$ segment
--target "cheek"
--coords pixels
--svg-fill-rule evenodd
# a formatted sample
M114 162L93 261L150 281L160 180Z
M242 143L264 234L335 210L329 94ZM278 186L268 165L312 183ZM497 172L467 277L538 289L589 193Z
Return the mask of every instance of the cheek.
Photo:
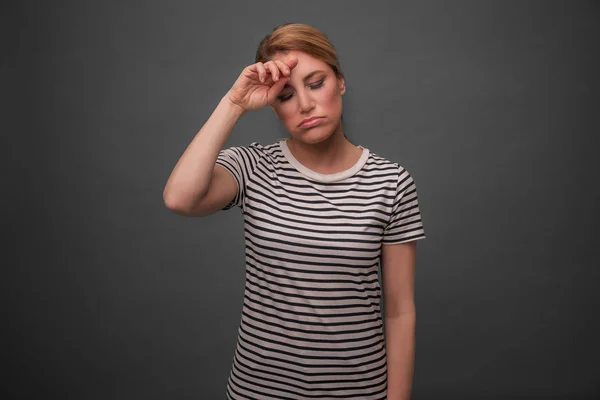
M323 105L329 107L333 106L337 106L340 101L340 97L338 93L337 88L335 85L328 85L322 92L322 99Z
M292 101L291 100L283 104L279 105L276 111L277 115L279 118L283 123L287 123L293 117L295 113L295 108L291 105Z

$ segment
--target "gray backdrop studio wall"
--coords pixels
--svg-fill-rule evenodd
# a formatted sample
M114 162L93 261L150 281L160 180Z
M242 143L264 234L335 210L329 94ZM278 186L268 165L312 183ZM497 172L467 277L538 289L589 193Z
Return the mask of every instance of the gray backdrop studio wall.
M413 399L591 398L599 395L598 262L598 163L595 155L598 131L600 6L593 1L362 1L248 2L66 1L52 2L13 2L2 5L2 76L3 224L6 234L2 280L3 398L122 399L222 399L232 360L243 295L244 276L243 219L236 209L202 218L185 218L167 210L161 193L174 164L244 67L252 63L258 42L275 26L285 22L305 22L325 31L338 51L349 89L344 98L344 124L349 139L407 167L416 181L427 239L419 243L416 280L417 338ZM226 146L271 142L287 135L269 109L243 116Z

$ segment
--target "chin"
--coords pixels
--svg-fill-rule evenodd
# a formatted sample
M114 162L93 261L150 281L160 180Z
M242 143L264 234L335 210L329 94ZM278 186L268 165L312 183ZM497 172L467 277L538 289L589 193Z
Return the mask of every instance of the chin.
M330 138L334 133L324 129L309 129L309 130L297 132L297 133L293 135L294 139L307 144L315 144L326 140Z
M294 134L291 135L294 139L307 144L313 144L318 143L324 141L328 139L335 133L336 129L332 128L330 124L325 123L315 127L308 129L303 129L295 130Z

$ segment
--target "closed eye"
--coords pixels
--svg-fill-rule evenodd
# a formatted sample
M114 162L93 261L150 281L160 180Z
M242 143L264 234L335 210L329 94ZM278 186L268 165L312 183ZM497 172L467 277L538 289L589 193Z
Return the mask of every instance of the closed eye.
M324 82L325 79L322 80L313 85L309 85L309 87L313 90L317 89L323 86ZM284 102L290 99L291 99L292 95L291 93L288 95L279 96L276 98L278 98L280 102Z

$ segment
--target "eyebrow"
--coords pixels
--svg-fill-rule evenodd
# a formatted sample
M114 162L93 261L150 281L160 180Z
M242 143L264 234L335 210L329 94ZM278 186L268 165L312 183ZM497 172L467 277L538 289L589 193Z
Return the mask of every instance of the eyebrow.
M312 72L311 72L304 77L303 80L305 82L316 74L320 72L325 72L327 71L320 70L316 70ZM283 87L284 88L286 88L290 86L290 85L286 83Z

